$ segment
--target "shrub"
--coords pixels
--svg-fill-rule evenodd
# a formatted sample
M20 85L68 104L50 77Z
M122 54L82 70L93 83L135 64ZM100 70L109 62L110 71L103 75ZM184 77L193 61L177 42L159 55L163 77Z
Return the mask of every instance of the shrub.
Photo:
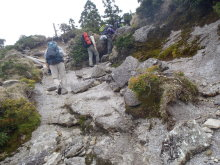
M129 49L133 48L134 44L134 39L132 34L125 34L127 35L123 35L117 38L114 44L115 44L116 47L119 52L121 49Z
M76 35L76 34L75 30L70 30L72 31L69 31L61 35L61 36L64 41L65 42L66 42L75 37Z
M23 78L19 81L24 82L28 85L28 88L29 86L32 90L35 86L36 81L31 79Z
M23 98L19 99L7 99L3 101L1 101L0 108L0 138L1 144L0 153L5 152L9 153L16 149L22 143L31 137L31 134L34 129L39 125L40 121L40 115L37 113L36 108L32 103ZM23 135L23 138L25 134L25 140L21 138Z
M3 147L7 142L9 138L6 133L2 132L0 132L0 147Z
M217 2L213 7L214 11L220 16L220 2Z
M8 51L13 49L15 47L11 45L9 46L5 46L4 48L0 49L0 59L4 58L6 54Z
M32 63L28 63L23 60L18 59L14 58L10 59L5 59L5 60L0 62L0 78L7 79L8 79L14 76L15 75L17 75L23 78L33 79L33 80L37 81L37 82L41 80L42 74L42 72L38 69L33 66Z
M81 36L78 36L73 44L71 45L70 45L69 49L70 47L70 52L69 54L73 59L75 63L74 65L76 66L80 66L82 63L83 62L88 60L88 53L86 48L84 48L82 43Z
M25 50L23 49L29 48L31 49L36 47L40 45L45 43L46 42L46 38L45 36L37 35L32 36L31 34L31 36L27 36L23 35L24 36L21 36L19 40L15 43L15 48L20 51Z

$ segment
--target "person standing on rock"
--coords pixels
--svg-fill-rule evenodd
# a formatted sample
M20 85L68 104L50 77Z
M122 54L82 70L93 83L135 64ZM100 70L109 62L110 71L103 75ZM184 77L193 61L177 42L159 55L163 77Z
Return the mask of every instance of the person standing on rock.
M65 89L66 83L66 74L64 62L63 56L64 58L64 52L62 48L58 46L56 42L54 41L50 41L49 43L48 41L48 46L46 50L44 55L46 60L47 65L48 64L52 74L53 79L57 89L57 93L60 95L61 94L67 94L68 92L66 88Z
M115 30L114 30L112 25L108 25L101 34L107 37L106 39L107 41L107 54L108 54L112 53L113 43L113 36L115 32Z
M83 47L84 45L85 49L86 47L89 55L89 66L92 67L94 66L93 61L93 55L95 55L96 59L96 64L98 64L100 59L99 58L99 52L97 50L96 43L92 32L90 31L89 33L83 32L82 37Z

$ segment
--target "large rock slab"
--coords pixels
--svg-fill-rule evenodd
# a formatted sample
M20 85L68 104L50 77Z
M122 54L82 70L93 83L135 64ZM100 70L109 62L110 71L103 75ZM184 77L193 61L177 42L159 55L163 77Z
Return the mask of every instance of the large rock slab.
M73 84L72 83L71 90L74 94L86 91L87 90L91 87L94 82L94 80L85 80L87 81L77 82Z
M96 125L108 131L114 130L121 131L127 131L130 129L132 121L131 122L130 117L125 114L125 107L123 98L114 93L111 89L108 84L104 83L103 83L99 85L83 93L82 93L75 95L67 100L67 104L69 104L74 112L83 115L91 116Z
M133 35L134 38L136 42L146 42L148 38L148 34L153 30L155 29L155 27L151 25L146 25L148 26L141 27L140 29L136 30L134 34Z
M118 67L114 70L113 69L112 75L113 79L117 84L119 87L123 87L128 81L130 78L131 77L135 75L136 71L137 68L139 64L138 60L130 56L128 57L127 57L123 63Z
M185 75L195 81L199 86L199 90L205 94L203 95L210 96L214 96L218 94L219 94L220 80L220 68L219 66L220 60L219 56L220 52L220 43L219 36L217 33L218 27L220 23L220 20L217 21L211 24L201 27L195 27L194 31L190 34L192 35L190 39L188 40L191 41L195 39L195 38L199 36L200 38L200 46L204 46L205 48L206 49L199 50L195 56L187 58L184 58L176 59L172 61L168 62L168 63L170 70L175 71L180 71L184 72Z
M94 154L99 158L103 158L101 159L106 160L102 162L109 162L105 164L108 164L127 165L144 165L149 164L148 159L148 155L146 155L144 148L139 144L135 143L135 140L131 138L128 134L114 134L111 136L105 136L99 137L98 136L97 143L94 147Z
M190 121L181 123L174 128L167 136L167 138L163 141L162 145L161 156L163 160L164 164L176 165L180 165L184 164L192 157L196 154L200 153L209 147L211 143L211 139L212 135L208 133L205 133L203 129L197 124L195 120Z

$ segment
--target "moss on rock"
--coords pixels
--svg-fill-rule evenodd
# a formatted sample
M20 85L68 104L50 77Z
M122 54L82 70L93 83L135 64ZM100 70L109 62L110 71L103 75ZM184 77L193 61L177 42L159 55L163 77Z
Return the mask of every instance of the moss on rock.
M166 121L171 119L167 111L167 106L172 103L178 100L182 101L186 103L192 101L190 102L195 102L198 94L198 90L196 86L190 81L181 73L175 73L172 77L168 77L159 71L154 69L149 69L144 73L130 79L129 82L129 88L134 91L137 95L142 104L136 107L132 107L126 106L126 112L130 114L136 118L144 118L159 117Z

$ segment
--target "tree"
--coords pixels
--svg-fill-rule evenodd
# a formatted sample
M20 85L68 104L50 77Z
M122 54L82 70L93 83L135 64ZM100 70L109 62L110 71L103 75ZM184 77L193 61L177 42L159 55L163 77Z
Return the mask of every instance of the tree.
M69 25L73 31L74 28L75 30L75 22L71 17L69 20Z
M103 18L106 18L106 23L113 25L114 25L115 22L119 20L120 20L120 16L118 15L122 12L121 11L117 5L115 5L115 0L102 0L102 1L104 5L105 11L104 9L105 16L104 14Z
M0 48L3 48L4 46L4 42L7 40L3 39L0 39Z
M132 13L124 13L122 17L123 20L125 25L130 25L130 22L132 18Z
M81 17L80 18L79 23L81 23L81 27L84 28L85 28L90 31L97 32L98 32L101 22L101 17L95 4L89 0L87 0L87 1L84 7L84 11L81 13Z
M157 13L160 7L163 2L163 0L138 0L138 2L142 4L139 5L141 6L136 9L137 14L138 14L143 17L149 17L153 18L155 14L156 13ZM173 1L177 1L179 0L175 0Z
M71 30L71 27L65 23L60 24L60 27L59 27L61 31L65 34L67 32Z

